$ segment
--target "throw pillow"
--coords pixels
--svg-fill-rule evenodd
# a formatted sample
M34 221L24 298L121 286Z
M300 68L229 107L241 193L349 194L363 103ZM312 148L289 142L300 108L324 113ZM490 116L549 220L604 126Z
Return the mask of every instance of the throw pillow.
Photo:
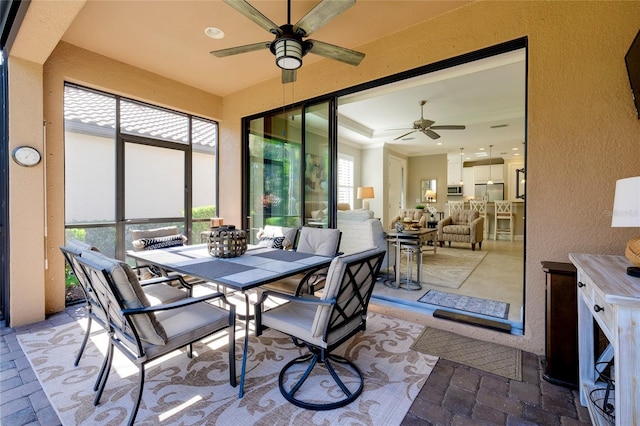
M265 237L263 236L259 241L257 245L259 246L257 247L275 248L282 249L283 247L283 243L285 239L285 237Z
M181 235L173 235L169 236L152 238L142 238L134 242L134 246L138 246L140 248L144 250L150 250L155 249L175 247L184 245L184 237Z

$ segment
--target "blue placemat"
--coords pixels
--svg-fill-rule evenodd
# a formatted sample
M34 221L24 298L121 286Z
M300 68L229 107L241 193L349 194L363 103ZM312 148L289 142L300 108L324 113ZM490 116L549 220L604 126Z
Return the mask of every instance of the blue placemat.
M316 255L306 253L302 253L291 251L277 250L272 251L268 251L263 253L255 254L255 256L263 257L275 260L286 261L296 261L310 257Z
M193 275L212 280L221 277L254 269L250 266L240 264L217 259L213 259L210 261L194 264L182 267L181 271L189 275Z

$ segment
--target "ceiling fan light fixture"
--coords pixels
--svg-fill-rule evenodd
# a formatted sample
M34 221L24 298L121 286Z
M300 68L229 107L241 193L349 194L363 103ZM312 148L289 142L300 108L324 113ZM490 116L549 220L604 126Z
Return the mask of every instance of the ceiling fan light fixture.
M274 42L275 46L274 52L275 54L277 67L287 70L295 70L301 67L302 63L303 50L301 41L287 37L282 37Z

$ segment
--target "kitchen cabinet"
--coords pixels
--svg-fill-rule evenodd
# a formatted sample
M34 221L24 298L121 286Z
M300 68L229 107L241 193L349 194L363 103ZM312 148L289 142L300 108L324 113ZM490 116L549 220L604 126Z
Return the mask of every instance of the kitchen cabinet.
M474 176L475 184L487 183L490 177L494 183L500 182L498 183L504 183L504 164L497 164L495 165L489 165L477 166L473 167L474 171Z
M462 172L463 184L463 195L466 197L470 197L475 196L475 179L473 167L465 167Z
M448 162L448 185L459 185L460 181L462 177L461 172L460 162Z

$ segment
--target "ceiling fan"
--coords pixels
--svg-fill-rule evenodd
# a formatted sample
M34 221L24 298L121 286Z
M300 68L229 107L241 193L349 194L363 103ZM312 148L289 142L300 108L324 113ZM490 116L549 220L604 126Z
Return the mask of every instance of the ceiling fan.
M421 111L421 119L414 121L413 126L411 131L404 134L395 138L394 140L401 139L410 134L414 132L419 131L423 133L433 139L437 139L441 136L433 130L463 130L467 127L463 125L442 125L434 126L435 122L429 119L425 119L423 114L424 106L427 102L426 100L420 101Z
M338 15L355 4L355 0L323 0L318 4L295 24L291 25L291 0L287 0L287 24L279 26L274 23L245 0L223 0L230 6L263 28L275 35L275 40L212 51L210 53L217 57L223 57L265 49L269 48L276 58L276 63L282 70L282 84L296 81L296 71L302 64L302 57L310 52L322 56L356 66L361 62L365 55L349 49L312 39L303 40Z

